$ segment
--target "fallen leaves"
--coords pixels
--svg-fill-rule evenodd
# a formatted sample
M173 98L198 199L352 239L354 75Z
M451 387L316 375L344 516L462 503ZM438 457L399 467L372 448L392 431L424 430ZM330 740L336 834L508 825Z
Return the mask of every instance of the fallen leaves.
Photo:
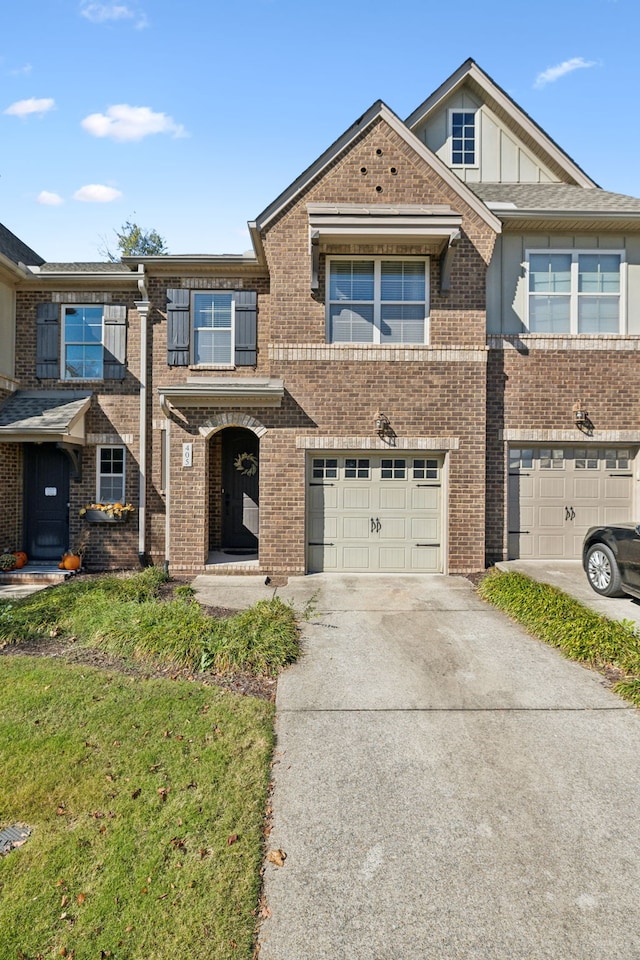
M266 859L271 863L279 867L283 866L286 859L287 855L282 849L278 848L279 849L270 850L267 854Z

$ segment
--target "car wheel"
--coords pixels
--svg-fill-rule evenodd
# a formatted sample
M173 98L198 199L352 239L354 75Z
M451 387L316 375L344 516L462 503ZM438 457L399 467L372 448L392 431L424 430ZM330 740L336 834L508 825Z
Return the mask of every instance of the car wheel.
M601 595L608 597L618 597L624 595L621 585L621 579L619 569L615 558L610 548L603 544L597 542L588 549L586 561L586 571L589 582L594 591Z

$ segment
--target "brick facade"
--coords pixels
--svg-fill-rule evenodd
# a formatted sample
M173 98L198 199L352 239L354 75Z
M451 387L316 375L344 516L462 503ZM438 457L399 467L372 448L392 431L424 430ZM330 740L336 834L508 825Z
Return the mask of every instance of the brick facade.
M304 175L255 223L255 258L143 258L149 311L138 313L137 261L120 277L82 269L36 274L16 283L16 381L21 390L92 390L91 406L85 416L81 474L70 482L70 545L89 530L86 560L89 569L128 567L142 562L165 563L176 573L200 573L223 544L225 428L242 428L259 439L259 571L263 574L304 574L307 570L308 459L312 451L434 452L444 457L442 570L455 574L477 570L506 554L506 451L510 438L528 435L533 442L582 442L571 416L574 402L584 400L599 437L633 443L639 412L634 375L639 338L487 337L487 275L501 223L494 214L382 106ZM425 344L360 344L327 342L326 267L331 256L359 258L425 257L429 264L429 332ZM127 362L125 379L81 382L36 378L37 306L41 303L127 305ZM168 291L254 291L257 295L257 358L255 366L168 366ZM455 231L356 231L318 237L318 286L312 283L314 260L309 207L357 205L364 220L377 212L420 208L427 225L441 215L460 227L450 254L450 287L441 289L443 256ZM137 509L127 524L88 526L77 511L96 498L96 460L100 444L126 447L126 497ZM23 512L21 443L0 443L0 541L20 547ZM251 401L243 382L283 384L283 398ZM391 420L395 446L376 434L375 419L379 409ZM227 379L236 388L233 397L222 396ZM145 503L139 497L143 470Z

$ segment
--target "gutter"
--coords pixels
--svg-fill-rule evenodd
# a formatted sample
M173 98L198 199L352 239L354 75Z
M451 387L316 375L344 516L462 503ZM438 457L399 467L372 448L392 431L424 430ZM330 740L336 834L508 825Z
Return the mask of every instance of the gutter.
M149 310L151 306L146 282L144 264L138 264L138 288L142 299L134 302L140 318L140 363L139 386L140 413L139 452L139 519L138 554L141 565L145 566L146 528L146 488L147 454L147 331Z

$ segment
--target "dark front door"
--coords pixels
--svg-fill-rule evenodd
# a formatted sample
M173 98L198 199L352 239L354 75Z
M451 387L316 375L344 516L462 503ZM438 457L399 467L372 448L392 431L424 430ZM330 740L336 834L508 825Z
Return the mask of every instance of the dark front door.
M69 521L69 458L53 444L24 444L24 499L25 521L25 549L31 560L39 561L59 560L63 552L68 549Z
M259 468L258 459L259 445L257 436L250 431L238 428L229 428L224 431L222 437L223 487L222 533L222 550L254 552L258 550L259 511Z

